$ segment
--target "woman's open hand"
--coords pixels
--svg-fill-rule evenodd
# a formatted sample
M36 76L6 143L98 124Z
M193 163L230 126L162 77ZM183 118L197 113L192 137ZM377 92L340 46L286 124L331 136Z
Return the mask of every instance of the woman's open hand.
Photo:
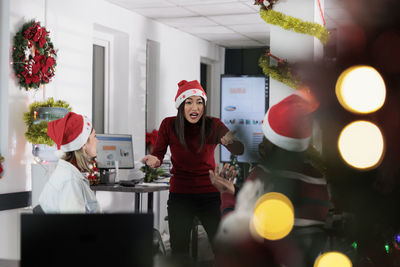
M160 160L156 157L154 156L149 154L144 157L143 157L141 161L145 164L153 168L157 168L161 165Z
M236 139L234 136L234 134L237 132L235 131L228 131L221 139L221 144L223 144L225 146L232 144Z
M234 171L234 166L229 167L229 163L226 163L223 167L219 173L219 164L216 164L214 172L213 170L209 170L210 178L211 182L221 193L225 193L225 192L233 194L235 193L235 188L233 184L234 178L235 178L237 173L235 169Z

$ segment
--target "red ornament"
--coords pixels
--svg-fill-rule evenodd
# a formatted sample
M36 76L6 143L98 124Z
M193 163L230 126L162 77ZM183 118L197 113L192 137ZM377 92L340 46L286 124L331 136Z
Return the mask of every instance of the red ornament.
M97 161L95 160L89 165L90 171L86 173L85 174L85 175L89 181L90 185L95 185L99 184L100 180L100 174L97 167Z
M0 156L0 180L2 177L3 170L2 163L4 161L4 157Z
M145 142L146 142L146 146L148 146L151 153L152 148L155 146L157 140L158 132L155 128L151 133L146 133L146 137Z

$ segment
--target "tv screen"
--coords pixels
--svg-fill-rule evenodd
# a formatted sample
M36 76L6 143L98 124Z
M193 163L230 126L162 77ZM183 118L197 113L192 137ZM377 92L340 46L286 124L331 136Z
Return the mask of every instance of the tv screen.
M95 134L98 140L97 147L97 162L98 168L103 169L112 169L116 167L116 161L118 161L118 167L120 168L127 169L134 168L134 158L133 151L132 136L127 134Z
M238 156L238 161L242 163L253 163L259 161L258 144L262 141L263 133L261 127L262 121L268 108L269 100L269 78L264 76L239 76L221 75L221 121L232 131L236 131L235 136L244 144L245 148L244 154ZM225 147L221 145L220 162L229 162L231 154Z

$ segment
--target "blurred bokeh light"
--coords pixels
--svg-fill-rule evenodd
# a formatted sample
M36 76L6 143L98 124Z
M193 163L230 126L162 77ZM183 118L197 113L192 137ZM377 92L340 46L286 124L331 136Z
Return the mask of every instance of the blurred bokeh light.
M338 144L339 151L343 159L350 165L358 169L370 169L378 166L382 158L384 150L384 140L380 129L373 123L366 121L355 121L346 126L342 131L339 137Z
M294 209L292 204L290 200L284 195L280 193L275 192L271 192L261 196L256 205L252 219L252 223L255 230L257 234L266 239L271 240L276 240L281 239L288 235L292 229L294 224Z
M319 256L316 260L314 264L314 267L352 267L352 264L349 258L345 255L339 252L328 252Z
M345 70L339 77L336 84L336 95L341 105L347 110L354 113L369 113L374 112L380 108L381 108L384 103L386 95L386 90L384 81L381 75L374 68L367 66L354 66Z

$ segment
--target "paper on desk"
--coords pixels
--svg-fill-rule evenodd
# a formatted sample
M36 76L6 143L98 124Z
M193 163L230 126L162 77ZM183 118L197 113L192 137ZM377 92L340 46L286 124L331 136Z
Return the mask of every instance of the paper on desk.
M155 187L159 187L164 184L165 186L165 183L147 183L144 182L136 184L139 186L144 186Z
M167 177L165 178L159 178L155 180L151 181L154 183L160 183L169 184L170 178L171 177Z

